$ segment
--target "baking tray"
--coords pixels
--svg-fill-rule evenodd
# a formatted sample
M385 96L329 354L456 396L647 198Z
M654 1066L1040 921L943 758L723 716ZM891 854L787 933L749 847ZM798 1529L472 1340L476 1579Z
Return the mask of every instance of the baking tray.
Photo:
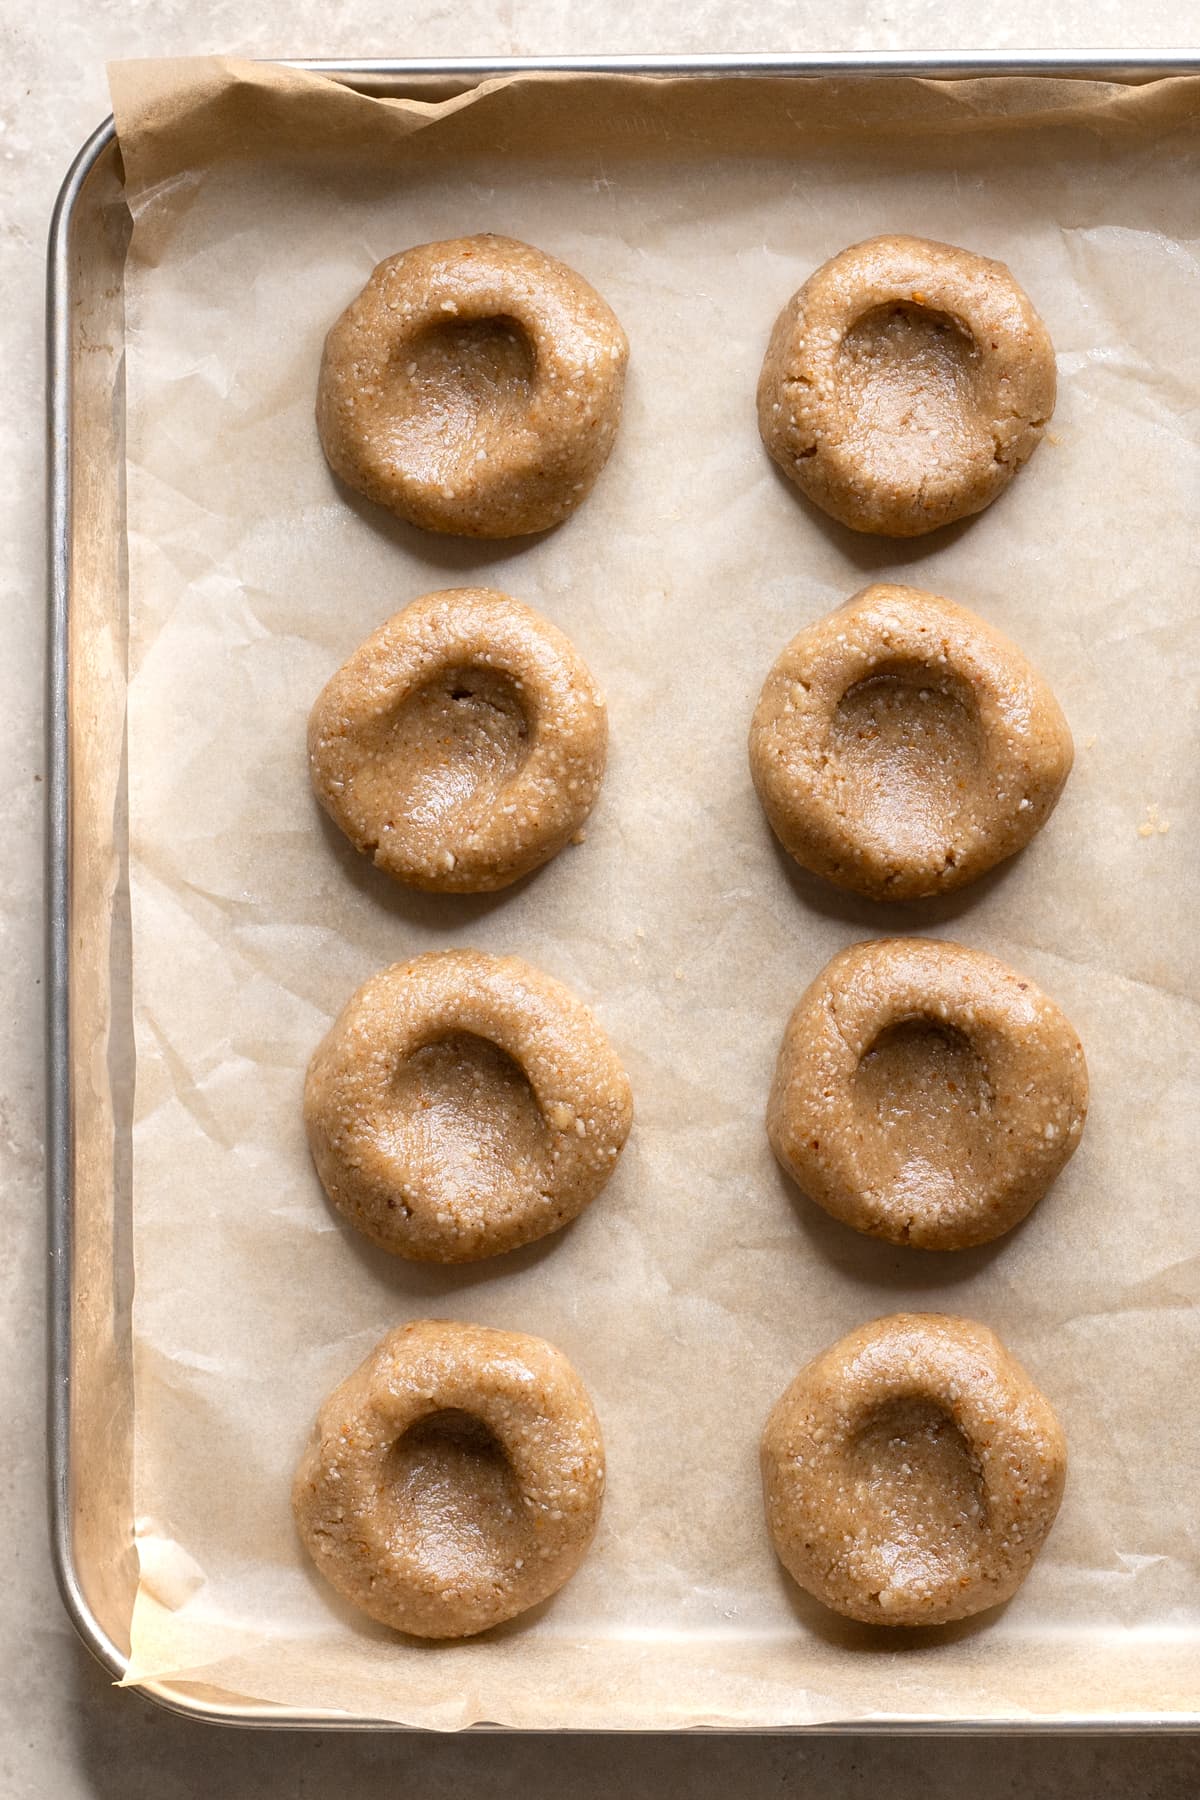
M65 1605L84 1643L117 1680L128 1667L128 1623L137 1576L131 1533L132 1456L107 1458L103 1471L89 1466L87 1443L130 1444L132 1428L130 1172L128 1142L133 1069L123 802L125 576L123 493L123 269L129 229L113 122L109 118L82 147L64 182L51 223L48 278L50 621L48 696L48 1011L49 1428L53 1554ZM677 78L782 76L801 84L829 77L913 76L945 79L1023 75L1139 82L1200 72L1200 54L1181 49L1143 55L1122 50L1064 54L966 52L811 56L457 59L452 61L305 61L295 64L371 94L434 100L492 77L523 73L643 74ZM252 1704L199 1684L163 1681L143 1689L170 1710L231 1725L396 1730L387 1722ZM1127 1730L1200 1728L1200 1711L1092 1715L1052 1720L859 1721L821 1725L820 1730Z

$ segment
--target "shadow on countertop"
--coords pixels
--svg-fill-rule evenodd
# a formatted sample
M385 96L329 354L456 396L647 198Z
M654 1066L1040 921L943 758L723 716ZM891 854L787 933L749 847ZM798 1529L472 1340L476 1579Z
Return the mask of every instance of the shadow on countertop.
M71 1693L64 1695L74 1741L66 1755L79 1771L77 1787L62 1766L52 1783L24 1794L99 1800L313 1800L333 1793L349 1800L394 1800L401 1790L431 1800L656 1800L695 1800L794 1796L801 1800L930 1800L965 1794L981 1800L1162 1800L1200 1792L1200 1736L1162 1735L963 1737L895 1734L786 1736L713 1734L579 1735L295 1732L242 1729L193 1722L166 1712L134 1692L114 1691L107 1674L76 1645Z

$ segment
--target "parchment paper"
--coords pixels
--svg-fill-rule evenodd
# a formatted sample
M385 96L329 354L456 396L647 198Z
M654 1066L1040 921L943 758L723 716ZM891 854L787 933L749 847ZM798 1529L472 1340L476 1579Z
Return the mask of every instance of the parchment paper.
M518 79L437 104L375 102L298 72L216 61L116 66L112 86L135 226L128 277L129 767L137 1068L134 1167L137 1542L141 1563L130 1680L188 1674L252 1699L433 1726L775 1726L846 1718L1151 1713L1193 1704L1200 1614L1196 959L1192 951L1196 776L1198 410L1197 87L1179 80L1137 90L1059 82L835 83ZM518 951L593 1003L631 1071L638 1117L615 1181L573 1229L520 1253L464 1270L417 1269L374 1251L331 1216L306 1155L299 1105L306 1059L352 988L382 964L443 944ZM993 950L1046 986L1081 1030L1092 1073L1092 1110L1079 1154L1024 1228L986 1249L938 1258L866 1241L800 1200L772 1163L761 1118L778 1039L792 1002L828 956L849 940L896 931L927 931ZM392 1325L430 1313L538 1332L563 1347L591 1388L608 1442L609 1490L598 1540L576 1579L537 1615L464 1646L421 1648L358 1619L310 1573L290 1524L288 1485L318 1402ZM1012 635L1052 681L1075 730L1078 764L1056 816L1025 856L950 902L881 910L804 879L776 851L748 781L745 733L762 676L790 634L875 577L901 578L958 598ZM841 1623L799 1594L777 1569L761 1518L756 1444L766 1410L801 1362L861 1320L904 1307L961 1312L995 1326L1054 1400L1072 1446L1067 1501L1044 1556L1007 1610L940 1633L880 1635ZM578 516L545 538L489 546L422 536L336 487L311 421L321 337L379 259L411 243L480 229L526 237L578 267L613 304L633 344L625 420L611 464ZM427 589L478 581L516 592L569 631L609 695L612 762L586 841L508 894L479 900L418 897L388 883L323 825L305 779L305 714L330 671L385 617ZM909 545L855 537L817 516L779 479L758 442L752 399L774 314L815 265L846 244L885 229L930 234L1008 261L1046 318L1058 352L1061 394L1049 438L1009 493L978 520Z

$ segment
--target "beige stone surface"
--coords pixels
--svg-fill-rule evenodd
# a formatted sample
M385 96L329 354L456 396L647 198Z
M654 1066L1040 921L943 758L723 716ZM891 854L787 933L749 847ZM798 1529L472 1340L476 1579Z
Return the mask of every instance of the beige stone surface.
M406 1789L432 1800L451 1795L697 1796L711 1794L917 1795L971 1793L977 1800L1183 1796L1200 1790L1200 1738L1083 1740L773 1739L535 1739L297 1736L195 1727L111 1686L78 1646L53 1590L44 1525L43 1381L42 1024L41 834L44 766L42 713L44 628L42 302L44 239L53 197L74 149L107 109L103 66L107 58L204 52L353 56L855 48L1161 46L1197 40L1196 14L1188 0L1063 0L1052 10L1025 0L985 13L954 0L905 0L834 7L807 0L669 0L634 17L614 0L466 0L401 8L365 0L353 9L301 0L223 0L191 9L174 0L47 0L41 8L6 0L0 5L0 318L4 319L6 393L0 435L6 478L0 491L5 553L0 571L6 626L0 673L5 858L0 869L0 938L9 975L9 1003L0 1017L0 1189L7 1219L0 1284L7 1449L0 1484L11 1549L0 1612L0 1794L7 1800L178 1799L204 1792L227 1800L337 1792L361 1800Z

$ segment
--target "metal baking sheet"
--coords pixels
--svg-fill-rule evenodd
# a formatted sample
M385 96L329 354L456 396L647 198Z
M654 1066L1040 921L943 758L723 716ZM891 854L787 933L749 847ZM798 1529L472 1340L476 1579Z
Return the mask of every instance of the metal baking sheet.
M110 1443L131 1439L129 1145L132 1056L123 826L124 632L122 277L128 223L111 120L84 146L63 187L51 231L49 286L51 553L49 730L51 755L50 806L49 1156L52 1506L55 1552L64 1598L84 1641L118 1679L127 1669L129 1613L137 1575L132 1552L131 1470L116 1457L98 1474L85 1451L101 1421ZM300 65L370 93L433 98L496 75L530 72L635 73L699 79L712 75L785 76L801 84L829 77L1035 75L1140 81L1200 71L1200 59L1181 51L1134 58L1128 52L1056 57L971 54L818 58L582 59ZM148 1690L164 1704L194 1715L254 1725L369 1726L374 1721L250 1704L196 1685L163 1681ZM1101 1722L1083 1706L1074 1717L1057 1716L1044 1730L1200 1725L1200 1712L1106 1714ZM959 1717L938 1722L946 1729L996 1729L1000 1720ZM846 1728L899 1728L891 1719Z

